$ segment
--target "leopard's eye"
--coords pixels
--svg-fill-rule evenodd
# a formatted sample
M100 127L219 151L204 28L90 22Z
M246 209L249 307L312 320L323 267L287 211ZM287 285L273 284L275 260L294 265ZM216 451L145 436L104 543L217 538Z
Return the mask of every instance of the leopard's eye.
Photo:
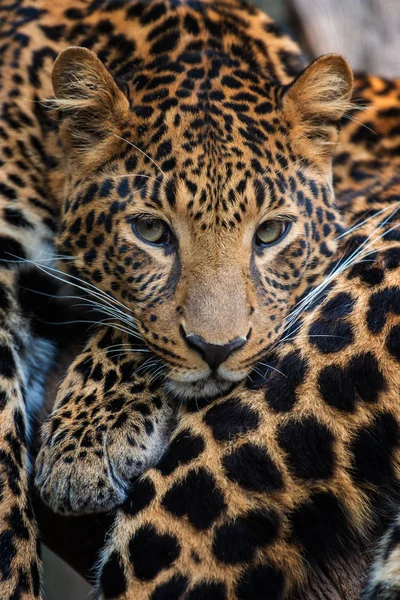
M168 242L170 238L170 230L166 224L162 220L148 217L138 217L133 222L133 230L139 238L148 243L156 245L162 245Z
M272 245L279 241L290 229L290 222L280 220L276 219L277 220L269 220L260 225L256 232L255 237L255 241L256 245L261 246L267 246Z

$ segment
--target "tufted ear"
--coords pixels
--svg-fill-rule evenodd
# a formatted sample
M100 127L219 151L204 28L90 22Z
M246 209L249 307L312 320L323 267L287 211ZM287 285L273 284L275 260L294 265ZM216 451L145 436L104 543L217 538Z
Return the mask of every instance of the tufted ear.
M332 146L336 140L339 121L343 115L351 106L350 102L352 93L354 79L350 65L342 56L335 54L327 54L317 59L298 76L287 88L282 99L283 109L290 122L296 127L295 138L314 146L315 157L331 156Z
M52 77L55 99L52 106L60 111L62 122L61 135L66 149L81 153L87 151L94 151L99 144L104 150L104 143L111 140L113 133L120 133L124 122L127 118L129 113L129 104L127 99L117 86L112 76L94 52L82 47L69 47L62 52L56 60L53 68Z

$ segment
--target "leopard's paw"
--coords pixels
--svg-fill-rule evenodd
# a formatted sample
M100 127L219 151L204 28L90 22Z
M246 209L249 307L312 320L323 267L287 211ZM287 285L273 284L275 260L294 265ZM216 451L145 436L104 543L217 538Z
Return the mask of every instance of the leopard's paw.
M37 458L35 483L44 502L56 512L63 514L83 514L109 511L123 503L133 479L158 462L164 452L173 428L173 410L167 405L151 418L135 413L129 415L125 412L123 418L108 420L95 428L89 423L84 427L71 432L66 426L59 425L54 434L54 420L58 419L57 414L46 424L43 435L44 442Z

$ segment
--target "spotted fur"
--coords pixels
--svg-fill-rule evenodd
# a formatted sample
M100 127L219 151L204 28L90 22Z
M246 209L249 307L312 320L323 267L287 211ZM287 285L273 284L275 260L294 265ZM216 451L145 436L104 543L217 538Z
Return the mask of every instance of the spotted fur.
M398 166L395 157L398 84L375 80L360 81L363 99L376 98L381 112L372 116L376 139L357 125L347 125L335 167L340 212L333 197L331 161L340 117L349 108L352 75L344 59L330 54L305 69L300 49L262 13L242 2L104 2L24 1L0 4L2 79L2 167L0 187L3 215L1 241L4 283L3 424L5 491L0 506L3 522L1 598L39 597L34 519L28 503L23 393L35 354L45 343L20 296L31 264L76 286L109 323L98 327L62 382L53 415L45 426L36 479L44 499L59 512L88 512L109 509L125 501L102 557L99 593L105 598L232 598L287 597L306 583L310 565L332 561L347 541L368 536L375 505L384 514L386 503L397 501L397 349L398 241L393 230ZM167 248L151 248L135 237L131 222L142 213L160 217L170 223L176 241ZM181 330L219 348L238 338L247 340L214 374ZM278 245L261 251L252 244L254 231L263 220L277 217L291 220L287 235ZM55 271L54 233L63 271ZM178 401L178 426L166 451ZM375 214L366 224L346 236L347 229ZM133 485L137 474L158 463ZM353 266L344 270L343 251ZM371 470L364 456L376 456ZM46 108L38 101L53 95ZM247 464L262 465L249 472Z

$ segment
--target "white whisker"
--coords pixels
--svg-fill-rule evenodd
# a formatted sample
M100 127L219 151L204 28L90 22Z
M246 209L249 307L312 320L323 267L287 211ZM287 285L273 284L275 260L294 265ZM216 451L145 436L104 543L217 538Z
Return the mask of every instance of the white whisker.
M258 365L266 367L276 372L287 379L288 378L284 373L267 363L264 363L260 361L257 362ZM258 373L262 376L264 375L262 373Z
M359 223L353 226L337 237L336 240L339 240L344 237L348 235L354 231L358 229L371 220L375 218L386 211L394 206L398 206L400 205L400 201L398 201L392 206L387 206L379 211L370 216Z
M398 212L399 208L396 208L378 227L373 233L362 242L362 244L347 257L341 257L332 271L325 279L302 300L298 303L286 319L284 331L291 327L304 312L307 308L315 299L320 294L325 290L328 285L336 279L338 275L351 266L364 254L363 259L378 250L375 247L370 253L365 251L387 235L392 231L398 228L400 224L396 224L392 227L385 231L380 236L375 237L376 230L383 228L394 215Z
M158 180L157 178L143 174L137 173L126 173L128 174L111 176L112 179L119 179L133 177L145 178L157 182Z
M122 141L123 141L134 148L143 155L154 164L159 171L165 176L165 172L162 169L151 157L138 147L134 144L128 140L114 133L111 134Z

